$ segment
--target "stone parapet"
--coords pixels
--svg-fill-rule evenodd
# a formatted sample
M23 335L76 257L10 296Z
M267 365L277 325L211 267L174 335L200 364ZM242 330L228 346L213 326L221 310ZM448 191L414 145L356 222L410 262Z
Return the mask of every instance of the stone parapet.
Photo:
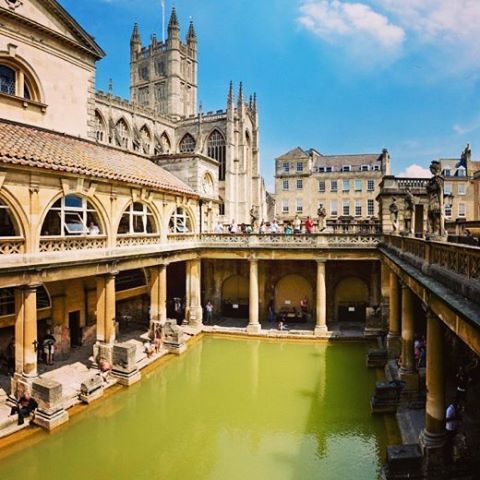
M48 430L52 430L62 424L68 421L69 417L68 413L65 411L63 403L63 394L62 385L55 381L47 379L37 379L32 384L32 395L38 403L38 408L34 417L34 423Z

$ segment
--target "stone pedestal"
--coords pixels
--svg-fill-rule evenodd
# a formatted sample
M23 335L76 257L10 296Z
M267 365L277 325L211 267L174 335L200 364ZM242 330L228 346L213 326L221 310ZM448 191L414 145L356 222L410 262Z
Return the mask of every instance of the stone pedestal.
M93 347L93 352L94 364L97 365L101 358L111 363L113 362L113 345L101 343L97 342Z
M87 404L91 403L95 400L103 396L104 390L104 382L102 378L99 374L95 374L88 378L81 384L79 397L82 402Z
M420 435L419 441L423 456L423 470L424 478L439 480L445 477L446 441L446 435L443 433L439 434L431 433L424 429Z
M164 338L163 343L169 352L170 353L179 354L183 353L186 349L186 337L183 331L177 324L176 320L167 320L164 327Z
M48 430L52 430L55 428L68 421L69 417L63 406L62 385L56 381L45 379L38 379L32 382L32 397L39 403L34 418L34 423Z
M404 390L407 391L417 391L419 387L419 376L417 372L405 371L401 368L400 368L399 372L399 376L401 381L405 382L405 385Z
M136 364L136 346L129 343L121 343L113 345L112 366L113 364L112 375L116 377L119 383L126 386L129 386L139 381L141 376Z

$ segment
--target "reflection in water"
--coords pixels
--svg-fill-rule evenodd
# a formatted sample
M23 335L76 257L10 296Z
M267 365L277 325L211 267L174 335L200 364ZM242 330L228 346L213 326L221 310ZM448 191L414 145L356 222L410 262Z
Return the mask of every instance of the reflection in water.
M42 436L42 441L1 459L0 478L38 478L47 471L49 480L86 478L93 479L203 479L214 480L255 478L289 479L331 479L350 478L370 480L376 477L385 441L383 422L370 416L368 403L374 380L373 374L363 366L366 347L362 344L339 344L335 345L218 338L206 338L193 346L185 355L163 365L136 385L90 407L57 433Z

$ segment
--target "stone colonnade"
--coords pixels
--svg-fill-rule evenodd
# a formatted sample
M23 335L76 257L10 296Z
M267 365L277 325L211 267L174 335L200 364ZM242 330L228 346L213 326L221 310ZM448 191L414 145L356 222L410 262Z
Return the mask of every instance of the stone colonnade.
M428 465L442 463L443 448L446 441L445 418L446 409L445 390L444 326L441 320L433 313L429 307L425 305L427 330L426 347L426 403L425 426L419 438ZM414 351L415 316L414 309L415 295L409 287L401 282L395 273L390 271L390 301L389 328L387 345L390 358L398 358L400 352L398 347L401 347L399 378L404 381L406 391L414 391L418 389L418 374L416 370Z

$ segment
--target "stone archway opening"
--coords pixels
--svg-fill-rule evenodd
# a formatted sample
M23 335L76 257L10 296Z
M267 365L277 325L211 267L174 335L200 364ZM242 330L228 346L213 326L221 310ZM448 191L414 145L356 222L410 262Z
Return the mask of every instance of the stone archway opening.
M366 309L369 303L369 289L365 281L358 277L351 276L344 278L338 282L335 288L334 299L334 309L335 321L340 322L365 322L366 318Z
M313 312L312 307L314 305L313 288L309 281L303 276L296 274L289 274L282 277L277 283L275 287L275 294L274 298L275 310L278 314L285 314L287 322L291 323L296 321L305 322L312 317Z
M232 275L223 282L222 291L222 302L221 307L223 317L247 319L249 315L249 279L240 275Z

